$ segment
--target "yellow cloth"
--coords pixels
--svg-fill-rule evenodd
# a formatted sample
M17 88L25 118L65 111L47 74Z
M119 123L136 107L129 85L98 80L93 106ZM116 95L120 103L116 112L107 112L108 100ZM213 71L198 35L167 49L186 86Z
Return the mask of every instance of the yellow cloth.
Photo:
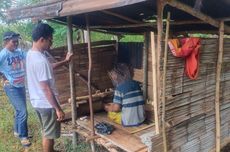
M108 118L115 122L116 123L121 124L121 112L108 112Z

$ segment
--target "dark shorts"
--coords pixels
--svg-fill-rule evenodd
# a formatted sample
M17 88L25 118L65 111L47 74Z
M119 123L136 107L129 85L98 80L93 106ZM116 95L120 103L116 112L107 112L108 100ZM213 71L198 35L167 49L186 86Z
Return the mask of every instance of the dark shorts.
M34 110L36 110L38 117L42 126L42 133L45 138L50 139L55 139L60 137L60 130L61 126L59 121L57 121L57 116L55 110L56 109L50 108L37 108Z

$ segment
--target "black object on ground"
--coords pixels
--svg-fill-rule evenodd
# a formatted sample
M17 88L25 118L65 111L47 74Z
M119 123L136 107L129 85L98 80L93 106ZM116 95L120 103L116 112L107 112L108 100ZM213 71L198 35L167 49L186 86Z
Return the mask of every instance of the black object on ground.
M95 126L95 127L97 131L97 133L101 134L105 134L110 135L115 129L112 125L104 122L99 122L101 123L97 123Z

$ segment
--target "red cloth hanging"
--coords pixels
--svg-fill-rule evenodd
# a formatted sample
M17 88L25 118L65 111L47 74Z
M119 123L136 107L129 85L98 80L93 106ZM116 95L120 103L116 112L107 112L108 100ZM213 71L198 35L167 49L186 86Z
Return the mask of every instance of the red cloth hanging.
M200 50L200 38L184 38L180 39L173 39L169 40L168 44L171 51L173 55L177 57L181 57L185 58L185 70L186 74L189 78L193 80L197 78L199 72L199 68Z

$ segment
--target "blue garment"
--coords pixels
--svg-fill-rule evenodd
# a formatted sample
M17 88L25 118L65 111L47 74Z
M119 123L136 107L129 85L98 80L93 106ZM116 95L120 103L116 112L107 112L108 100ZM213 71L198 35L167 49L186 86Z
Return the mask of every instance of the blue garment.
M122 124L125 126L137 126L141 124L145 120L144 105L145 104L144 101L143 94L139 85L138 82L137 82L133 80L128 80L124 82L116 87L114 95L113 102L118 104L121 105L121 110Z
M4 87L4 90L15 110L15 115L14 128L14 132L18 133L19 134L19 138L23 139L24 138L28 138L27 116L28 118L26 103L26 98L25 87L15 87L10 84L6 84Z
M24 65L25 65L26 52L22 51L21 49L17 49L14 51L9 51L9 50L5 48L1 50L0 55L0 73L1 71L10 83L12 85L16 87L22 87L24 86L25 76L25 69Z

